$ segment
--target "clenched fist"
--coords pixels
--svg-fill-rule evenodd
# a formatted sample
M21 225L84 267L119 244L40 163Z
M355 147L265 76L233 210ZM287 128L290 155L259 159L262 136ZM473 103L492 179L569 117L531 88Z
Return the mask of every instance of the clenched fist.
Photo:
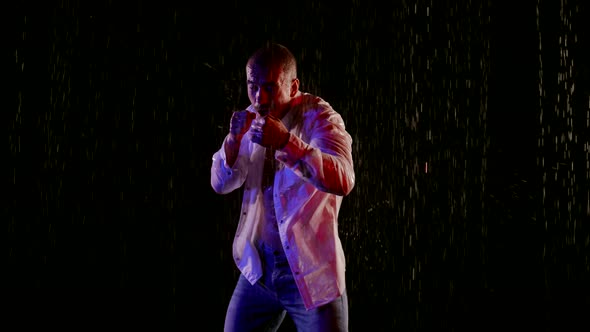
M265 116L256 118L252 122L249 134L252 142L257 143L265 147L269 147L273 149L282 149L288 142L290 135L289 131L279 119L269 114Z
M252 122L256 117L256 113L247 111L246 109L241 111L237 111L233 112L230 122L230 134L232 138L236 140L240 142L243 136L250 128Z

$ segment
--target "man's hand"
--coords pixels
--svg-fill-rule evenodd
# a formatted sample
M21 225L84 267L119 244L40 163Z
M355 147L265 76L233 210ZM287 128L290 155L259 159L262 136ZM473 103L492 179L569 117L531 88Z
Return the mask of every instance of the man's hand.
M289 131L279 119L270 115L265 115L267 116L256 118L252 122L249 134L252 141L265 147L269 147L273 149L282 149L288 142L290 135Z
M230 134L231 138L236 140L239 142L242 138L245 133L249 130L252 122L256 117L256 113L250 112L246 110L238 111L233 112L230 122Z
M233 166L237 158L243 136L247 133L250 128L252 122L256 117L256 113L251 112L244 110L240 111L233 112L230 122L230 131L225 146L226 160L227 164L231 167Z

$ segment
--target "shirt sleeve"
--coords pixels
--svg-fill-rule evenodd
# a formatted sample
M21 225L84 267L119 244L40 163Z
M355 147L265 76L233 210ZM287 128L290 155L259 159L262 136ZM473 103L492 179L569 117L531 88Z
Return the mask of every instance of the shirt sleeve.
M216 193L223 194L229 193L240 187L244 183L247 173L247 164L248 160L247 155L247 147L248 143L246 139L241 142L239 154L233 167L229 167L226 160L225 150L225 146L228 136L226 136L221 147L212 157L211 176L211 186Z
M291 135L285 147L277 152L276 158L281 161L296 174L312 184L320 190L342 196L348 195L354 186L355 178L352 155L352 138L346 130L341 116L329 107L308 113L305 117L304 128L305 136L309 137L309 144L296 135Z

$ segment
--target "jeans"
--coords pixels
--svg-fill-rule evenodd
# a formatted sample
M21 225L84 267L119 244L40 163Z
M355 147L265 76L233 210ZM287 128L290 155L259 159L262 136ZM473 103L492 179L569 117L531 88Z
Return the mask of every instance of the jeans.
M282 253L262 248L261 252L264 263L264 275L255 285L251 285L241 274L239 278L227 310L224 329L225 332L266 331L278 331L281 324L286 314L290 315L298 331L305 332L313 332L348 331L348 306L346 292L330 303L308 311L305 307L296 285L286 258Z

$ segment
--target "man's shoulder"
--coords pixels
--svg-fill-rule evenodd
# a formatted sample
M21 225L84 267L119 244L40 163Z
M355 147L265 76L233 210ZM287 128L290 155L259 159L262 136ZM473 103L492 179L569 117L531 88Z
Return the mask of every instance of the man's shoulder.
M319 112L328 111L334 111L331 105L325 100L321 97L313 94L303 92L300 97L301 98L299 104L301 108L304 112L313 111Z

